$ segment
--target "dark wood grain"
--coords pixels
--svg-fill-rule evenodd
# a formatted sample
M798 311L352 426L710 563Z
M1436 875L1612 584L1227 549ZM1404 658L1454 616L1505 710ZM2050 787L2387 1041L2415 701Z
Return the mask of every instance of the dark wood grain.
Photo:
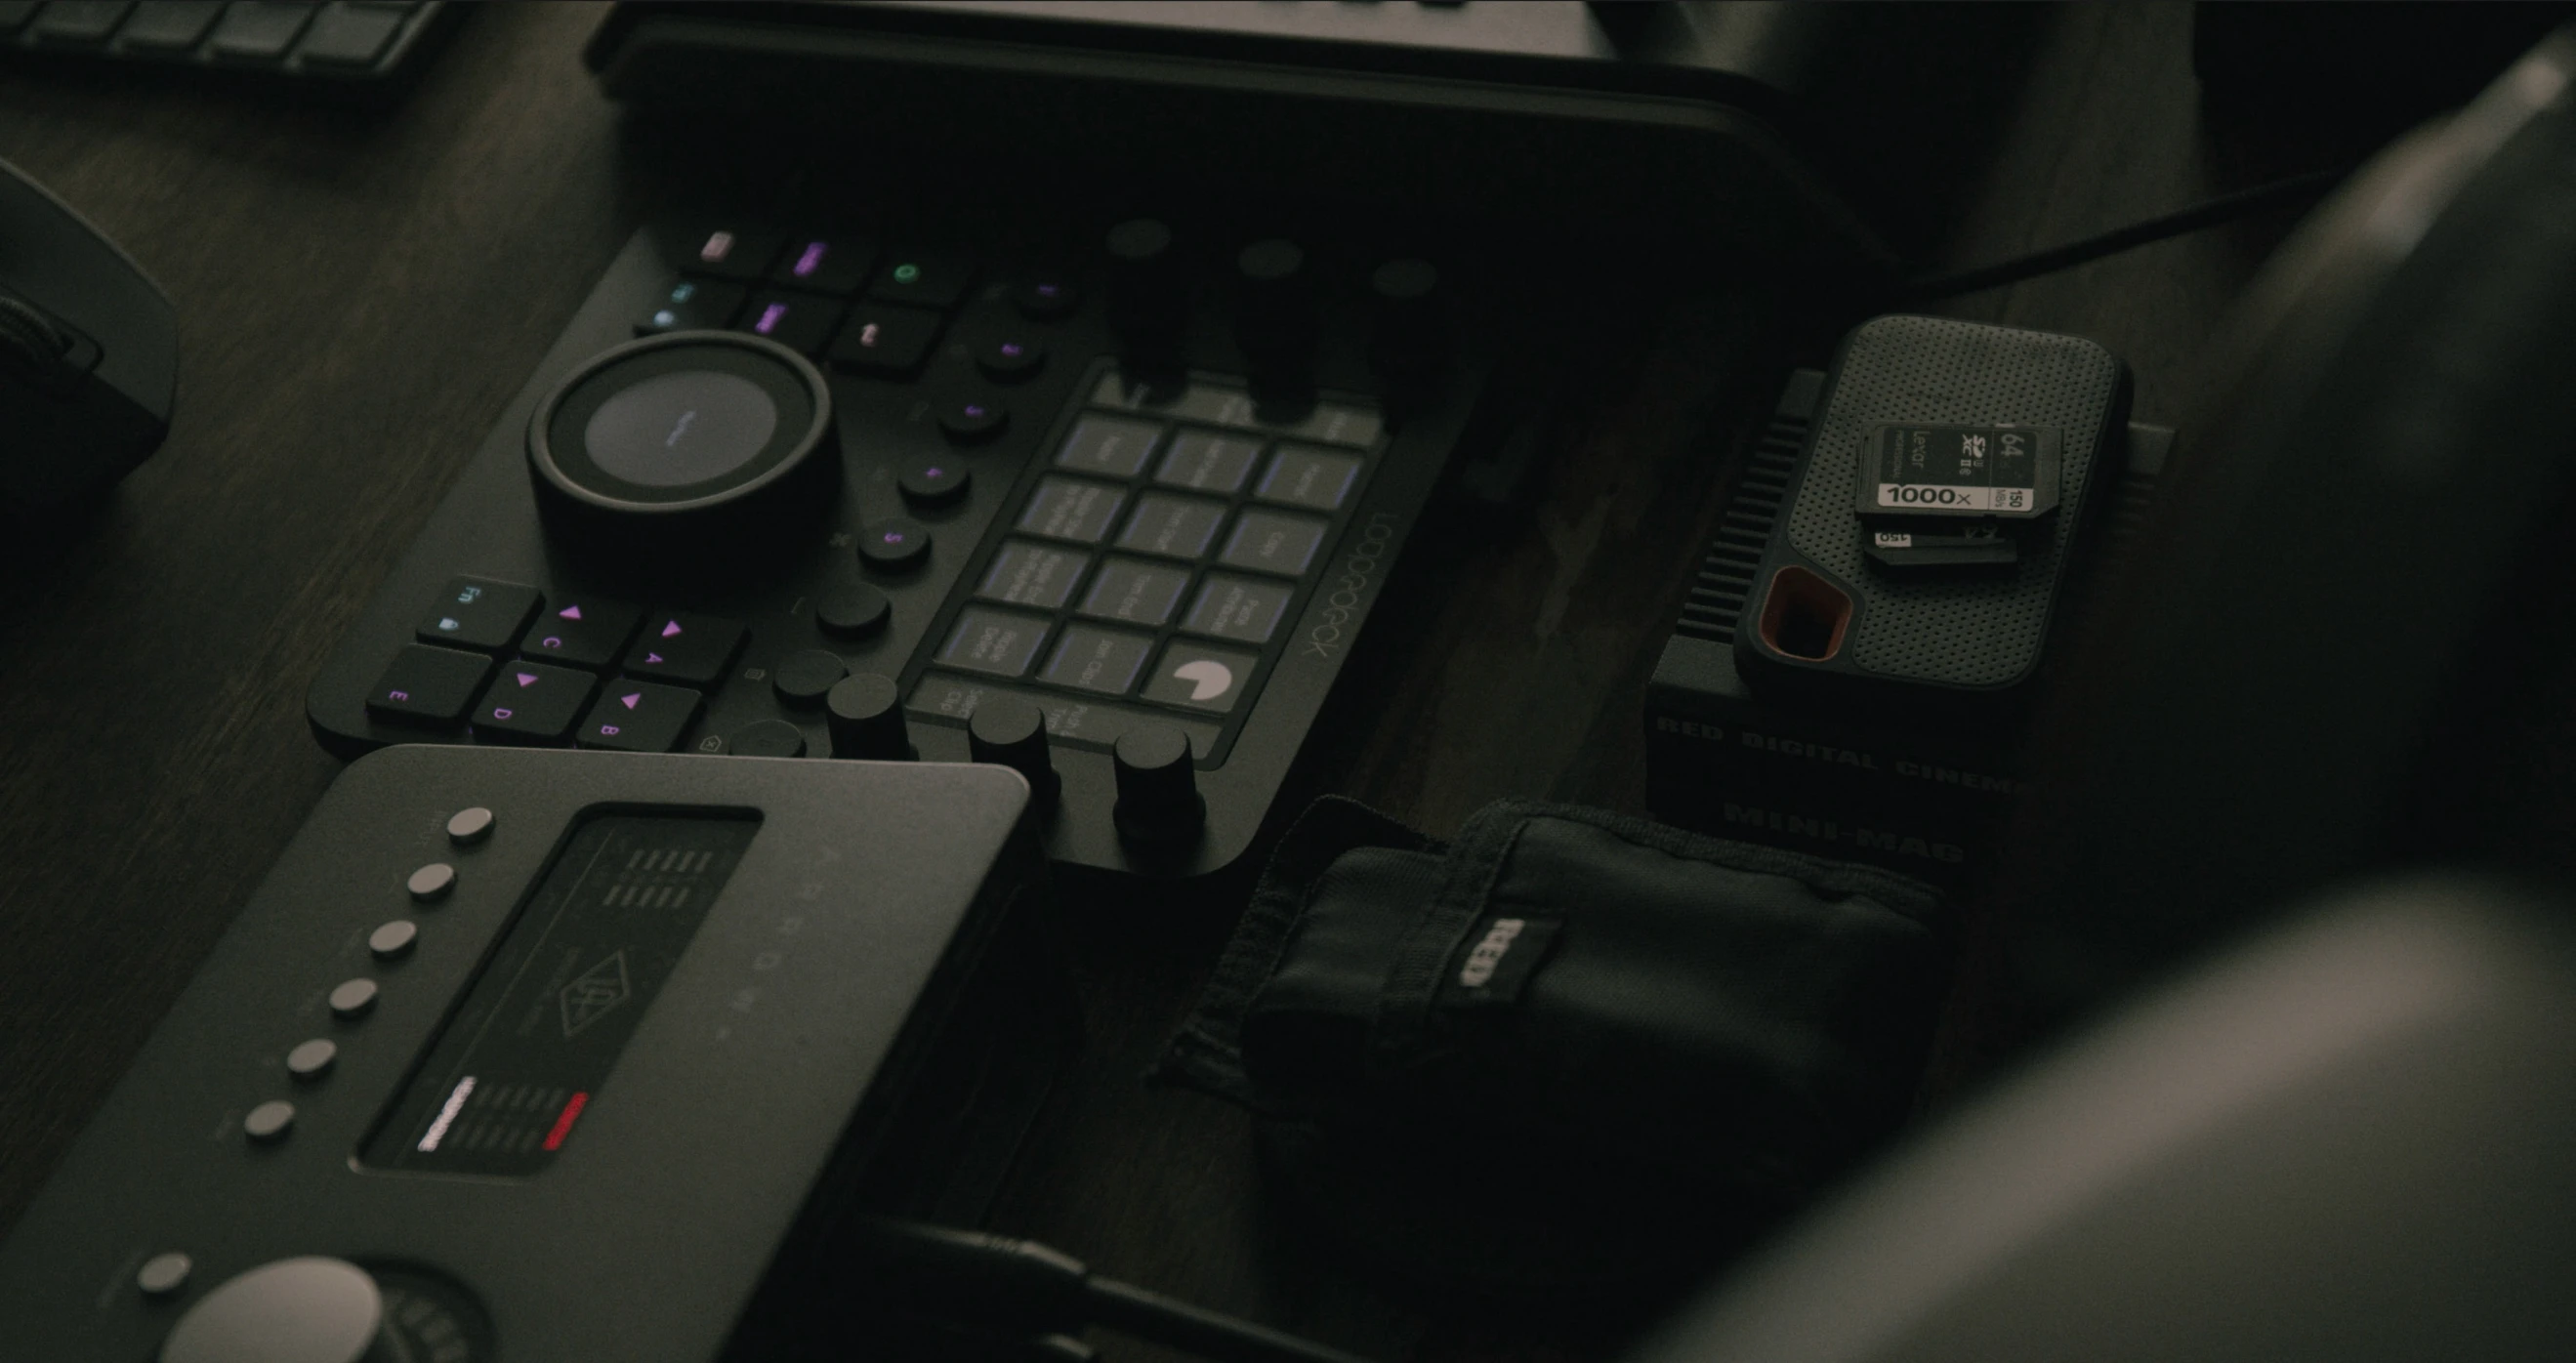
M616 116L577 65L594 6L497 6L475 16L413 94L382 113L273 102L256 90L28 68L0 84L0 151L99 222L168 286L183 319L180 413L168 444L56 558L9 569L0 629L0 1228L12 1222L337 770L304 728L304 687L656 192L652 171L619 152ZM1496 796L1525 793L1642 810L1641 689L1702 545L1739 435L1768 411L1767 385L1790 364L1761 305L1773 282L1748 274L1739 291L1639 313L1545 432L1551 455L1529 517L1498 531L1431 536L1384 620L1376 689L1316 779L1438 834ZM1198 1094L1147 1087L1142 1074L1197 990L1222 940L1222 920L1130 903L1078 924L1070 962L1086 1015L1086 1052L994 1212L996 1226L1052 1241L1127 1279L1388 1358L1601 1356L1626 1324L1523 1335L1343 1271L1266 1194L1248 1118ZM1944 254L1964 266L2111 227L2241 182L2197 124L2182 6L2127 4L2069 9L2049 28L2017 117ZM2139 415L2170 420L2190 398L2198 349L2275 230L2193 237L1954 305L1953 314L2094 335L2137 369Z

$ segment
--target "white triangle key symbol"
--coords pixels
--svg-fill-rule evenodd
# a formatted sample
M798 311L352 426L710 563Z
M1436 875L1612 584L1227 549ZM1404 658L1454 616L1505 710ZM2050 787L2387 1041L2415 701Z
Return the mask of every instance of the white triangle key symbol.
M515 674L518 683L523 687L535 684L539 679L538 675L522 672Z
M669 622L661 632L661 637L667 638L679 635L682 631L681 626L674 620Z
M657 653L648 653L646 661L647 665L662 664L665 660Z
M577 604L565 608L557 613L562 618L578 621L583 618L580 610Z
M621 703L627 708L631 710L635 708L642 698L641 693L632 693L621 698Z

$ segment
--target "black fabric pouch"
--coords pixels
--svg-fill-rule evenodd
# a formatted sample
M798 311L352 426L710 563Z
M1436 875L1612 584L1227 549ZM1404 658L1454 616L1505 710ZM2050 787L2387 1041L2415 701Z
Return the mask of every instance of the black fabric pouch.
M1888 1134L1908 1107L1946 966L1942 901L1933 887L1887 871L1693 834L1600 810L1515 800L1486 807L1444 846L1347 800L1323 799L1283 838L1203 999L1171 1044L1158 1073L1240 1103L1263 1116L1266 1145L1297 1205L1363 1252L1415 1276L1491 1286L1589 1286L1693 1275L1799 1204Z

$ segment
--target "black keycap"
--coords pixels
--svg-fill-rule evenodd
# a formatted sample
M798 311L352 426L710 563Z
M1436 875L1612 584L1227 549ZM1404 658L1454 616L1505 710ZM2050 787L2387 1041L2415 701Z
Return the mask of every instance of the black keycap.
M198 45L224 9L222 0L141 0L118 35L125 50L161 53L184 52Z
M506 663L474 712L472 722L478 737L502 742L553 743L562 741L591 698L598 680L591 673L523 661Z
M1291 584L1273 580L1210 573L1182 625L1188 631L1254 644L1265 643L1271 637L1294 589Z
M690 689L620 679L606 685L575 735L580 747L641 752L667 752L673 749L703 704L700 694Z
M837 637L851 639L867 637L885 629L891 613L891 604L883 592L872 585L849 578L831 583L818 594L815 603L816 622L822 630Z
M1053 610L1063 605L1090 558L1081 552L1024 540L1010 540L995 556L976 593L983 598Z
M995 438L1007 426L1008 410L1002 403L986 397L972 396L951 399L940 406L938 418L943 433L954 443L964 445L981 443Z
M746 627L738 621L694 614L664 613L648 617L641 636L630 649L624 663L624 671L638 677L702 687L712 684L722 675L746 635Z
M498 652L509 648L518 641L543 602L541 594L533 587L472 577L452 578L416 627L416 636L423 642Z
M1142 471L1164 429L1160 424L1120 417L1087 415L1080 418L1057 453L1055 463L1062 467L1127 479Z
M360 68L371 66L386 49L403 23L403 16L395 10L341 4L327 6L316 17L297 54L307 63L329 66Z
M390 722L446 727L461 721L492 668L492 660L484 655L415 644L404 647L377 681L366 704L372 717Z
M907 518L891 517L867 525L858 533L857 548L860 558L870 567L881 571L900 572L916 567L924 561L932 546L932 536L927 528Z
M771 670L773 690L781 702L791 705L816 705L849 672L846 663L837 655L824 650L799 650L778 660Z
M1018 382L1034 376L1043 366L1046 353L1043 345L1031 337L1014 335L991 339L976 347L974 354L975 361L985 374L1001 382Z
M731 735L727 747L731 755L751 757L797 758L807 753L807 741L798 727L781 720L761 720L747 726Z
M518 644L522 656L598 671L615 663L642 615L639 607L597 598L580 598L540 612Z
M743 286L705 279L680 277L673 280L653 306L634 322L633 330L639 337L676 331L724 328L741 309L748 295Z
M285 0L238 0L227 7L209 42L209 49L218 60L252 63L279 62L319 7L312 3L296 3Z
M1167 646L1141 693L1145 698L1217 713L1231 711L1247 690L1258 659L1256 654L1177 639Z
M877 301L943 309L957 302L973 278L973 263L961 256L933 252L890 255L870 286L869 296Z
M918 309L865 304L853 310L828 353L834 365L864 372L893 376L907 375L918 369L935 341L943 319L939 313Z
M971 471L959 457L915 457L902 464L897 473L898 488L906 501L915 505L934 507L951 504L966 494L971 482Z
M836 300L818 295L772 290L754 295L738 316L736 328L773 339L807 355L819 354L832 336L844 311L844 305Z
M103 42L116 28L130 7L130 0L56 0L46 6L34 25L34 35L41 42L59 44L93 44Z
M792 233L770 274L772 281L822 293L846 296L857 291L873 266L877 250L875 240L862 233L823 230Z
M785 235L740 218L700 215L679 220L661 234L672 257L670 265L681 271L746 283L763 277L784 246Z
M1034 277L1020 284L1013 292L1013 303L1024 317L1040 321L1058 320L1073 313L1079 307L1079 290L1064 276L1050 274Z
M1190 579L1186 568L1113 557L1105 563L1080 607L1080 614L1150 626L1159 626L1169 619Z

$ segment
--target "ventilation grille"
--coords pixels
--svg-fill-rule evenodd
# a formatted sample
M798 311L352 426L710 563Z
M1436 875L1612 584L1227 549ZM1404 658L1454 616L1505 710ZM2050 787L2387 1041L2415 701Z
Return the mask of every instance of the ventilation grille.
M1780 411L1773 415L1730 496L1721 524L1688 592L1675 633L1681 637L1731 644L1739 621L1752 594L1765 548L1788 493L1794 465L1811 426L1808 418Z

